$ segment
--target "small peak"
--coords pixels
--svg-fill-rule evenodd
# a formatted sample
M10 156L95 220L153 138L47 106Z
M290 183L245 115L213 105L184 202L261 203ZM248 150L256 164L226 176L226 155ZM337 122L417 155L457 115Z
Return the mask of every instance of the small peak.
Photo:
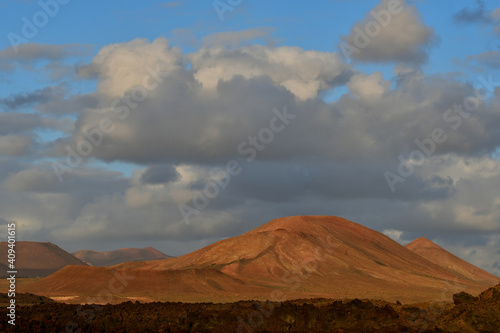
M351 222L342 218L333 216L311 215L301 215L297 216L293 216L277 218L269 222L254 230L256 231L273 230L281 229L288 230L307 230L313 225L318 225L335 223L344 222Z
M422 247L431 248L440 248L439 246L430 240L424 237L419 237L410 243L406 245L404 245L408 248Z
M423 237L420 237L414 240L415 242L428 243L434 243L427 238Z

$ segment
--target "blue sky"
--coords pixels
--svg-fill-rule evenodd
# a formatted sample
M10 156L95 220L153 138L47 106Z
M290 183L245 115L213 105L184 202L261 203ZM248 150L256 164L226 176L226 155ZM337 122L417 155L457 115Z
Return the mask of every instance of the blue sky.
M71 251L86 249L107 250L127 246L154 246L170 255L180 255L224 237L236 236L279 216L301 214L339 215L391 235L402 243L420 236L431 238L460 256L492 272L500 275L500 210L498 150L500 146L500 92L495 87L500 79L500 10L492 1L400 1L401 8L360 53L347 59L338 46L343 42L354 46L357 28L364 29L373 19L369 12L387 10L389 1L316 1L312 3L285 1L102 1L0 1L0 196L0 221L19 221L21 239L53 242ZM88 131L111 113L113 102L129 96L157 65L167 72L156 89L150 90L123 121L114 121L115 128L70 170L58 175L53 165L67 166L67 147L76 151ZM250 147L249 137L269 126L273 108L294 112L298 115L249 162L239 147ZM201 210L193 206L195 197L214 182L213 174L235 159L244 169ZM472 116L462 117L459 124L444 118L447 110L473 96L485 80L494 84ZM442 128L447 136L422 163L410 161L409 154L419 148L414 141L430 139L435 128ZM47 18L34 34L26 35L26 21ZM415 166L411 175L401 175L401 157ZM220 16L214 4L230 9ZM194 207L187 219L183 204ZM22 42L12 46L14 35Z

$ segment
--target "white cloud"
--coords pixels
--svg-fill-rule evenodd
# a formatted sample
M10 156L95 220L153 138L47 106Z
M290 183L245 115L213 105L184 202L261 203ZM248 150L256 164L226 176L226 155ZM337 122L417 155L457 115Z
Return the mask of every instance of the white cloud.
M255 45L234 50L230 50L220 47L201 49L189 56L194 72L195 77L202 85L204 90L215 92L219 81L229 81L236 75L240 75L247 79L263 76L267 76L276 84L288 89L296 96L301 99L316 98L321 91L332 89L340 78L349 68L340 58L337 54L312 51L306 51L296 47L286 47L272 48Z
M80 67L79 71L81 75L86 76L98 75L100 81L98 88L98 92L113 97L120 97L128 90L139 85L143 85L145 78L151 77L148 68L154 71L158 68L161 68L162 72L170 72L184 67L181 65L182 57L180 49L174 47L170 47L168 42L165 38L159 37L151 43L145 39L136 39L127 43L114 44L103 47L95 57L90 65Z
M358 74L353 76L347 84L348 87L355 97L359 99L367 100L380 99L383 95L389 91L391 83L390 81L384 81L383 77L381 72L374 72L370 75L362 74Z
M500 186L500 163L497 159L489 157L475 158L465 158L452 155L430 158L425 165L419 171L423 177L428 179L436 176L446 179L453 183L454 190L453 194L442 200L424 202L419 204L419 209L424 219L438 221L444 225L448 225L452 228L469 230L496 231L500 230L500 198L497 193Z
M401 237L403 233L403 231L392 229L384 229L382 233L394 240L396 241L400 241Z

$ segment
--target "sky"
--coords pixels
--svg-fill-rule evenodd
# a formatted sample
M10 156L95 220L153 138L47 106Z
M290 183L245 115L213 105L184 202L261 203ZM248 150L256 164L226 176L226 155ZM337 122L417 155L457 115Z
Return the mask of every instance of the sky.
M17 0L0 3L0 223L16 222L18 240L50 241L70 252L84 249L109 250L125 247L154 247L170 255L179 256L227 237L237 236L278 217L298 215L338 215L383 233L403 244L423 236L489 272L500 276L500 9L493 1L365 0L317 0L312 3L277 0L139 1Z

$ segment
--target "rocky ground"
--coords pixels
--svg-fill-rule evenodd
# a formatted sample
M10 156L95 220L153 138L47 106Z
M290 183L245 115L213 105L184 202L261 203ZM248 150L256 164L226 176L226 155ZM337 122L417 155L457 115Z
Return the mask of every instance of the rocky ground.
M278 302L259 302L247 301L220 304L208 303L184 303L162 302L149 303L127 302L116 305L82 305L55 303L35 295L17 295L16 318L16 326L12 326L3 321L0 325L0 331L13 332L218 332L395 332L500 332L500 284L474 297L464 292L454 295L454 303L424 303L411 306L381 301L313 299ZM0 314L6 319L6 307L1 307Z

